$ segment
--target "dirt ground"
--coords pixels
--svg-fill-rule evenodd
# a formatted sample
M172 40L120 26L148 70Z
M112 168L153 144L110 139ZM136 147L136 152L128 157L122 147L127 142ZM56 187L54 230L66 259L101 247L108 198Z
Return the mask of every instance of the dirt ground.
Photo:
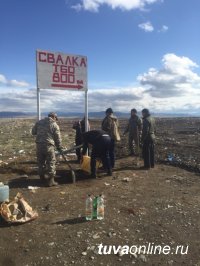
M0 181L10 184L10 200L20 191L27 201L40 215L37 219L26 224L11 226L0 221L0 266L65 265L101 265L106 266L121 265L125 266L134 265L176 265L193 265L200 266L200 240L199 236L200 228L199 216L200 208L200 118L158 118L157 123L156 167L149 171L141 170L142 162L141 158L128 156L127 137L123 137L121 142L117 144L116 153L117 157L115 169L112 177L105 176L103 172L98 172L98 179L92 179L80 170L73 154L68 157L76 171L77 182L73 185L70 171L62 158L58 158L57 175L58 186L52 188L44 187L38 180L34 138L29 134L34 121L33 119L0 119ZM171 248L169 254L123 254L98 254L100 244L110 246L149 246L167 246ZM105 219L100 221L85 221L85 200L88 193L95 195L104 194L105 198ZM71 119L63 119L59 121L64 146L68 148L73 146L74 136ZM91 120L92 129L100 128L100 120ZM126 120L120 120L121 133L125 126ZM27 186L37 186L39 189L31 190ZM182 250L176 251L177 246L182 246Z

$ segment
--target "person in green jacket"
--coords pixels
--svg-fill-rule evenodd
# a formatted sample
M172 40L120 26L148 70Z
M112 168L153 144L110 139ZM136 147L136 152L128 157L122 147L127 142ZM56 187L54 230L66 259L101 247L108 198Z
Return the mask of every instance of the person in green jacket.
M123 134L124 136L128 131L129 133L128 145L129 147L130 155L137 155L139 154L139 150L140 138L142 127L142 122L138 115L137 116L137 111L135 108L131 110L131 117L130 117L127 125Z
M154 154L155 138L155 121L153 117L150 114L149 110L145 108L145 109L142 110L143 121L142 130L142 136L141 140L142 144L142 151L144 163L144 169L149 170L150 168L154 168L155 164Z

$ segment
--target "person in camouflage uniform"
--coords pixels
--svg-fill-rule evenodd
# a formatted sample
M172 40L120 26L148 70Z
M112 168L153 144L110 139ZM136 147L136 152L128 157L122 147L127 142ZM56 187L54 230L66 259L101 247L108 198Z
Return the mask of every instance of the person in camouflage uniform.
M56 113L51 112L47 117L37 122L36 123L32 129L32 135L36 135L36 150L38 166L38 172L41 180L44 181L48 180L47 181L48 186L54 186L58 184L54 179L56 174L56 166L55 147L56 147L58 151L62 151L61 141L61 136L59 127L56 122L58 120L57 115ZM46 180L45 173L46 172L48 176Z
M154 118L150 115L150 113L148 109L143 109L142 112L143 119L142 134L141 143L142 141L142 151L144 162L144 169L149 170L150 168L154 168L155 163L154 162L154 155L155 137L155 122Z
M119 125L117 117L113 115L113 111L112 108L108 108L105 113L106 113L106 117L103 119L101 129L106 132L111 138L111 142L109 152L110 160L112 169L113 167L114 169L115 161L115 143L120 140L119 129Z
M136 109L132 109L131 112L131 116L129 119L128 123L126 127L123 135L125 135L128 131L129 133L129 138L128 143L129 147L130 155L138 155L139 153L140 136L142 128L142 122L140 118L139 118L137 114L137 110ZM134 145L133 147L133 143L134 141ZM134 148L135 145L135 150Z

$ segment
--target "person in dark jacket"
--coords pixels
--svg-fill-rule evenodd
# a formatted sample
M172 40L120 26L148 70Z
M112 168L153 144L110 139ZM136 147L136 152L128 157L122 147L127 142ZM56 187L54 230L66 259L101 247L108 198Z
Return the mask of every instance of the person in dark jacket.
M85 116L83 119L75 122L74 121L73 128L76 132L75 137L75 145L78 146L82 144L83 142L82 138L82 134L86 132L85 127ZM81 160L81 148L77 148L79 149L76 149L77 161L80 162ZM88 130L90 130L89 120L88 123Z
M154 118L150 115L150 113L148 109L143 109L142 112L143 119L142 132L142 136L141 140L142 144L142 151L144 163L144 169L149 170L150 168L154 168L155 163L154 160L154 155L155 137L155 122Z
M96 178L96 158L100 158L104 167L107 171L108 175L112 176L112 169L110 160L109 151L111 143L111 139L109 135L104 131L100 130L90 130L92 131L85 132L82 136L84 144L83 147L82 155L85 155L87 150L88 144L92 145L91 158L91 177Z
M139 154L139 150L140 138L142 127L142 122L140 118L139 118L137 114L137 110L136 109L132 109L131 112L131 116L129 119L128 123L126 127L123 135L125 135L128 131L129 135L128 143L129 147L130 155L137 155ZM133 144L134 142L134 146Z

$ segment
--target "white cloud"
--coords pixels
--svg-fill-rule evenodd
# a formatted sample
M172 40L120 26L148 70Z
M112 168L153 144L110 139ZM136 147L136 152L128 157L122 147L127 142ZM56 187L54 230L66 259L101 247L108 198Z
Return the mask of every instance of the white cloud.
M4 75L0 74L0 84L4 84L4 86L7 82L7 81Z
M140 84L132 86L128 86L111 88L110 84L101 83L98 89L90 89L88 94L89 102L89 111L103 111L108 107L112 107L116 111L129 112L133 107L140 111L144 108L148 108L154 112L168 112L173 113L182 112L189 113L200 112L200 76L194 70L199 66L188 57L178 56L172 53L168 53L162 57L162 69L151 68L145 73L137 77ZM7 87L7 79L2 75L0 75L1 88L0 93L0 111L15 111L36 112L37 104L37 100L36 89L21 89L19 90L17 86ZM41 90L41 112L55 111L68 112L75 112L84 113L84 93L80 92L56 90Z
M72 8L78 10L76 11L80 11L81 9L94 12L98 12L101 5L106 5L114 9L118 8L124 10L142 9L146 7L145 6L152 4L156 2L160 2L162 0L80 0L79 3L76 4L72 6Z
M154 28L152 24L150 23L152 22L147 21L149 22L142 23L137 26L146 32L150 32L154 31Z
M165 25L161 26L163 27L157 32L163 32L163 33L167 31L168 31L169 27Z
M0 86L5 85L3 86L14 87L19 87L23 88L31 86L26 82L24 81L11 80L8 80L4 75L0 74Z
M142 85L147 87L147 91L145 91L153 97L158 98L179 97L183 95L187 95L190 94L191 90L197 89L199 93L200 87L200 76L192 70L199 66L187 57L180 57L174 54L170 53L163 56L162 62L163 64L163 68L159 70L153 69L155 68L150 68L147 73L145 73L139 76L138 79Z

